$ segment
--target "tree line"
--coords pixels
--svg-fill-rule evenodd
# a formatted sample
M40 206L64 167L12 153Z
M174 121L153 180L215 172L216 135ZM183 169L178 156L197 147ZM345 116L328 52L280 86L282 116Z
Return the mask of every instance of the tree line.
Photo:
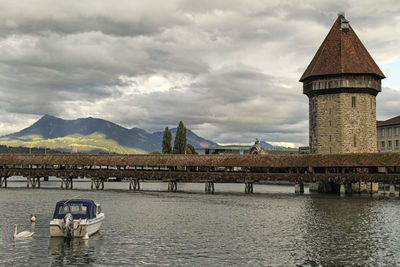
M173 148L171 144L172 140L172 134L168 127L166 127L163 134L162 147L162 153L165 154L197 154L193 146L189 144L187 144L186 132L186 128L183 123L184 122L180 121L178 126L177 129L174 142Z
M34 147L30 148L24 147L12 147L4 145L0 145L0 153L23 153L42 154L48 154L61 153L65 153L60 151L46 148L38 148Z

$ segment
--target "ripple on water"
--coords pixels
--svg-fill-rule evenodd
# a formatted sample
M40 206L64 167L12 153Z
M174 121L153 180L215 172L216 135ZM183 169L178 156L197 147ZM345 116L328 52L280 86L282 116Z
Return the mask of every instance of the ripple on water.
M188 190L193 193L170 193L163 191L165 184L146 183L142 186L152 191L142 192L128 192L126 183L110 183L111 190L102 191L41 189L33 190L18 188L1 189L0 197L0 247L0 265L28 265L32 266L55 265L73 265L77 266L100 265L202 266L206 265L219 266L251 266L336 265L399 265L400 252L399 199L359 197L343 197L315 195L295 196L292 187L260 185L255 186L257 194L243 195L243 184L216 184L217 194L206 195L202 184L183 184L178 188ZM56 201L75 196L93 199L102 204L102 208L106 215L101 231L86 241L78 239L70 240L49 238L48 222L51 218ZM19 230L35 230L34 238L27 240L19 240L13 245L12 234L14 222L19 224ZM37 222L32 226L29 221L29 214L37 214ZM87 188L87 184L81 183L78 188Z

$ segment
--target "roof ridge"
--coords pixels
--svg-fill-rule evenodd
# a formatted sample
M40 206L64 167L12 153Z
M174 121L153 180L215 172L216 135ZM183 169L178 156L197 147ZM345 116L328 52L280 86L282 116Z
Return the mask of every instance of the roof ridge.
M386 78L375 62L370 54L346 19L339 16L333 25L308 66L300 79L301 82L310 77L317 76L341 74L365 74L376 75L382 78Z

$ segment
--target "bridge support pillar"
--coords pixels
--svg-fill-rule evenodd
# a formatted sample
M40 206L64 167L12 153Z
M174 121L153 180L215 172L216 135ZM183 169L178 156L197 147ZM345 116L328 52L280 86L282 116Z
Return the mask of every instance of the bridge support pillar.
M389 194L392 196L394 196L396 191L395 190L395 185L394 184L390 184Z
M31 187L34 188L39 187L40 189L40 177L32 177L28 176L27 179L27 188Z
M303 194L304 192L304 184L301 180L300 182L296 182L295 185L295 193L298 194Z
M7 188L7 177L0 177L0 188Z
M177 190L177 181L168 181L168 191L172 192L176 192Z
M71 177L66 177L68 178L63 177L61 181L61 189L63 189L64 188L64 184L65 185L65 189L73 189L73 178Z
M366 182L368 190L368 193L372 195L378 193L379 187L379 183L371 182Z
M131 179L133 178L130 179L129 190L132 190L132 187L134 191L139 191L140 189L140 183L139 178L137 178Z
M245 182L245 193L250 194L248 193L253 193L253 182Z
M98 189L104 190L104 179L100 178L92 178L91 181L91 189L93 189L93 185L95 186L96 190L100 190Z
M205 183L205 191L206 193L210 193L213 194L214 192L214 182L212 181L208 181L206 182Z
M343 196L346 194L346 185L343 183L341 183L340 186L340 195Z
M31 179L31 184L33 189L34 188L36 187L40 188L40 177L34 177Z

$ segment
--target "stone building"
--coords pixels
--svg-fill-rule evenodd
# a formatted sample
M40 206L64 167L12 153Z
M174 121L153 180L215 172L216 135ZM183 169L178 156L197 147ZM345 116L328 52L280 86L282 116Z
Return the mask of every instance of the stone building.
M400 116L399 116L383 121L377 121L377 146L379 152L400 152Z
M339 15L325 39L299 81L303 83L303 93L309 97L309 141L311 153L352 153L377 152L376 103L376 96L381 90L381 80L385 77L357 36L343 14Z

